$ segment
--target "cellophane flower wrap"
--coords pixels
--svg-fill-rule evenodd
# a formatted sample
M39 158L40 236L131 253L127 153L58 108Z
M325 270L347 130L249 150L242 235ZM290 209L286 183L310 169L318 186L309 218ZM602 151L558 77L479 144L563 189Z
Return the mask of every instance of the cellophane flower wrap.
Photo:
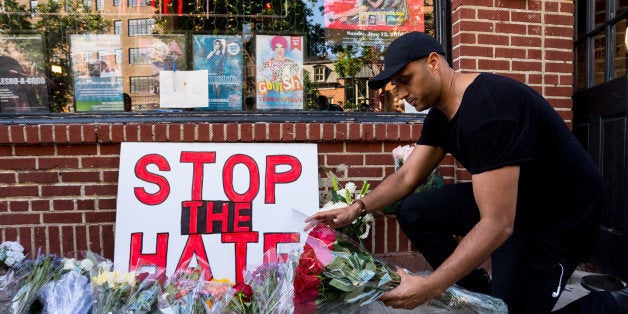
M199 267L177 269L167 280L163 286L157 301L159 311L166 314L183 313L220 313L225 310L234 293L233 285L229 280L219 279L205 280L203 270Z
M111 263L93 252L87 251L78 251L73 253L84 258L78 258L70 257L62 259L62 269L59 270L58 276L54 276L52 280L45 284L40 291L40 298L44 306L43 313L86 313L92 308L93 298L90 281L92 274L97 274L111 268Z
M323 224L316 224L309 233L303 251L299 257L294 278L294 301L295 313L308 313L351 312L378 299L381 295L391 290L399 284L400 278L394 269L362 247L356 242L340 232L331 229Z
M294 309L293 301L294 291L292 282L294 274L294 261L289 260L284 262L266 262L251 270L245 270L244 275L244 280L252 289L252 296L250 309L252 313L276 313L280 314L287 313L293 313Z
M53 255L47 255L39 254L35 260L28 260L23 263L20 270L24 275L24 279L22 280L20 289L13 298L13 313L26 313L30 311L30 309L34 302L39 300L39 295L40 291L45 284L52 280L54 276L57 276L62 268L62 260L60 257Z

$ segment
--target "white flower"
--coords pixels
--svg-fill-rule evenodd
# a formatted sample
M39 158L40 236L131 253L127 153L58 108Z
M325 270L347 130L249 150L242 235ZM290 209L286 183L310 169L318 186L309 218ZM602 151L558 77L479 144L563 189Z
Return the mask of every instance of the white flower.
M64 258L64 263L63 270L73 270L76 266L76 260L73 258L66 258L65 260Z
M94 263L89 259L83 259L80 263L80 268L84 271L88 272L92 270L94 266Z
M18 242L11 241L7 241L0 244L0 262L2 262L7 266L12 267L21 262L25 257L23 253L24 249Z
M107 260L103 260L105 261L101 261L98 265L98 269L100 272L104 272L111 271L113 265L111 261Z
M357 185L352 182L348 182L345 186L345 190L347 190L348 191L350 195L354 195L356 191ZM342 195L344 195L343 193Z
M320 210L320 211L324 211L333 209L342 208L347 206L349 205L343 202L337 202L335 203L331 201L328 201Z

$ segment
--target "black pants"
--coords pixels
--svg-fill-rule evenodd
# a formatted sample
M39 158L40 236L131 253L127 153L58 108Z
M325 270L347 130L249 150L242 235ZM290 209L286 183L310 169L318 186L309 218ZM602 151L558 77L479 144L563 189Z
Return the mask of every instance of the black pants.
M558 298L557 291L561 291L577 266L581 261L568 259L570 255L560 243L558 235L548 229L524 226L519 226L516 220L513 233L509 239L491 255L492 270L491 295L505 301L509 308L509 313L550 313ZM452 253L458 244L453 235L465 236L479 220L479 212L474 199L470 183L446 185L438 189L410 195L400 202L397 209L397 219L403 231L434 269L440 266Z

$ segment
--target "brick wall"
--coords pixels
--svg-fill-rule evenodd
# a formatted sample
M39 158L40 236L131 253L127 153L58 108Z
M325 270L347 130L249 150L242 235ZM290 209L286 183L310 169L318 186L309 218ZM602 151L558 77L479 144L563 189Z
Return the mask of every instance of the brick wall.
M331 169L344 181L369 181L375 186L384 177L394 171L390 153L394 147L416 141L420 133L420 125L395 123L209 123L79 124L0 125L0 241L19 240L32 255L41 248L42 252L62 254L76 250L89 249L112 259L119 153L120 143L124 141L172 142L309 142L318 144L319 166ZM453 0L452 5L452 53L454 68L461 71L487 71L507 75L530 85L546 97L569 124L572 118L573 3L569 1L536 1L484 0L466 4ZM381 215L376 218L376 225L367 243L370 249L397 264L416 270L428 268L400 231L394 217ZM449 156L440 167L446 183L471 180L468 172ZM320 185L324 192L327 188L322 179Z

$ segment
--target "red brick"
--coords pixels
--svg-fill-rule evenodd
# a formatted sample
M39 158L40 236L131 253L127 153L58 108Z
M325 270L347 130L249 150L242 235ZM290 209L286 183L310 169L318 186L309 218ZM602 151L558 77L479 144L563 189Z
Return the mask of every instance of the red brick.
M305 141L308 139L308 134L307 129L308 131L308 125L305 123L295 123L295 140L300 142Z
M115 210L117 206L115 198L108 199L104 198L100 198L98 200L97 199L98 207L100 210L104 210L111 209Z
M119 124L114 124L116 125L111 125L110 135L111 137L110 141L118 143L126 141L125 131L125 127L124 126Z
M161 123L159 124L154 124L153 127L153 135L154 141L159 142L164 142L168 141L168 125L166 124Z
M117 171L102 171L103 175L103 177L102 182L104 183L108 182L112 183L116 183L118 182L119 172Z
M317 149L319 154L324 153L339 153L344 151L343 148L344 147L342 143L341 143L340 143L319 142L318 144L317 142Z
M545 14L544 17L544 23L547 25L573 25L574 23L574 19L573 15L557 14Z
M511 69L514 71L523 71L534 72L538 72L542 71L543 64L541 62L535 61L534 62L530 61L523 61L513 60L511 64Z
M195 142L196 140L196 124L192 123L186 123L182 125L183 140L182 138L183 143L184 142Z
M373 231L374 233L373 235L375 239L374 249L373 253L386 253L386 239L388 235L385 226L385 216L380 216L375 218L374 223L375 227Z
M353 166L348 169L348 176L351 177L372 177L379 178L383 177L383 168L381 167L359 167Z
M169 141L173 142L177 142L181 141L181 128L182 130L181 124L176 123L172 123L168 125L168 137Z
M478 67L483 70L488 70L495 71L502 70L506 71L510 70L510 64L508 61L496 60L478 60Z
M81 160L83 169L92 168L117 168L119 165L119 158L113 157L82 157Z
M46 211L50 210L50 201L48 200L32 200L31 203L31 210L34 211Z
M73 227L71 226L61 226L62 251L59 252L62 253L74 251L75 251L74 240L75 236Z
M142 124L140 125L139 126L139 141L144 142L152 142L153 140L154 133L152 128L156 125L150 124Z
M365 157L365 164L368 165L391 165L394 163L392 155L388 153L384 153L376 154L370 153L372 154L366 154Z
M43 197L58 196L62 197L69 196L76 196L80 195L80 190L81 190L80 186L42 186L41 188Z
M493 8L490 8L486 9L478 9L477 12L477 19L485 20L500 21L510 21L510 12L508 11L500 10L496 10Z
M381 142L367 142L353 143L350 142L346 143L345 148L346 152L356 152L360 153L373 152L382 152L383 147Z
M277 123L270 123L268 126L268 137L269 141L276 142L282 141L281 140L281 125Z
M23 127L26 134L26 142L29 144L36 144L40 142L39 135L39 130L37 125L28 125Z
M0 125L0 144L4 144L13 143L10 138L10 133L11 129L9 126L5 125Z
M225 141L225 124L220 123L216 123L211 125L211 141L214 142L221 142Z
M348 136L348 126L350 126L346 123L339 123L335 124L335 138L336 140L345 141L349 139Z
M50 212L46 213L43 213L42 218L44 224L74 224L83 223L82 213L72 212Z
M50 172L36 171L30 172L22 172L18 173L18 179L20 183L54 183L59 182L59 173L55 171L56 172ZM7 182L2 180L1 182Z
M100 151L100 155L114 155L118 156L120 154L120 150L121 146L118 142L117 144L103 144L99 146Z
M112 125L99 125L96 130L97 140L98 142L103 143L110 143L111 141L111 137L110 133L111 131Z
M521 58L521 56L525 56L526 55L526 51L525 49L521 49L517 47L499 47L495 48L495 57L498 58Z
M236 127L236 134L239 134L238 138L235 139L235 141L248 142L254 141L253 140L253 125L250 123L243 123L241 124L237 124ZM239 133L237 130L239 127Z
M40 128L39 133L40 131L40 139L41 143L54 143L53 132L53 126L51 125L40 125L39 128Z
M89 248L89 249L94 252L95 252L100 255L103 255L102 250L101 241L102 239L100 229L101 231L101 227L98 225L88 225Z
M399 127L400 140L403 141L409 141L413 140L411 131L411 125L407 124L400 124Z
M115 222L115 220L116 216L115 211L107 210L108 211L86 212L85 215L85 222L89 224L98 223L110 223Z
M511 15L512 21L513 22L521 22L526 23L537 24L541 23L541 14L537 12L525 11L512 11Z
M113 259L114 249L114 241L103 241L103 257L114 260ZM113 235L114 233L114 228L113 224L111 225L104 225L102 226L102 230L103 234L108 235Z
M15 155L18 156L44 155L53 155L54 153L54 146L46 145L45 146L39 145L16 145L15 148Z
M338 165L342 164L351 165L364 165L364 156L361 154L327 154L327 164L332 165Z
M203 124L198 124L198 131L197 138L199 142L209 142L211 138L210 135L210 125L206 123L201 123Z
M281 126L281 140L285 142L286 141L294 141L295 136L294 125L295 124L289 123L282 123Z
M88 196L103 196L116 195L117 191L117 187L116 186L108 185L85 185L84 187L85 195Z
M254 136L253 140L256 142L265 142L267 139L267 132L268 124L266 123L256 123L254 127Z
M139 134L139 125L135 124L128 124L124 126L124 141L129 142L136 142L140 141Z
M240 135L238 131L238 125L234 123L228 123L225 125L226 131L226 141L231 143L238 142L239 140Z
M13 146L3 145L1 146L0 147L0 156L12 156L13 154ZM0 131L1 133L1 129Z
M54 128L54 134L55 142L58 143L65 143L69 142L68 129L67 125L55 125Z
M57 169L78 168L78 159L73 157L66 158L58 157L40 157L38 163L39 161L39 169Z
M374 125L374 136L373 140L383 140L388 139L387 128L387 124L382 123L378 123Z
M362 124L362 136L361 138L365 141L373 141L374 139L374 128L373 124L369 124Z
M389 140L399 140L399 124L387 124L386 127L386 139Z
M84 225L78 225L73 228L75 228L75 232L76 250L86 251L89 250L88 242L87 237L87 227Z
M350 141L354 141L361 140L362 138L361 124L357 123L351 123L347 125L348 131L347 139Z
M17 181L16 176L19 174L13 173L0 173L0 182L2 182L4 184L13 184L17 183Z
M73 144L82 143L82 129L81 125L69 125L68 127L68 131L69 137L68 141Z
M61 182L99 182L100 180L100 173L96 172L62 172L61 174L60 172Z
M81 125L83 143L96 143L97 141L97 127L93 125Z
M53 202L53 209L56 211L70 210L74 210L75 208L74 204L74 200L70 199L54 199Z
M334 124L330 123L323 123L322 126L322 140L325 141L333 141L335 138L335 133Z
M96 155L98 151L98 146L94 145L57 145L57 154L60 155L65 156L88 155ZM54 152L54 148L52 148L51 152ZM41 155L40 153L36 155Z
M5 187L0 187L0 194L4 197L16 197L35 196L39 196L38 187L36 186L3 186Z
M2 213L2 225L18 225L39 224L40 220L39 214L25 213Z
M24 201L18 200L20 201L9 201L9 205L12 212L25 212L29 210L29 203L28 201Z
M458 27L460 27L460 30L464 32L493 32L494 23L492 22L469 21L468 21L465 21L465 23L458 23ZM452 33L454 33L453 30Z
M87 211L91 211L96 210L95 205L95 204L97 200L91 199L78 199L80 200L76 200L76 209L78 210Z

